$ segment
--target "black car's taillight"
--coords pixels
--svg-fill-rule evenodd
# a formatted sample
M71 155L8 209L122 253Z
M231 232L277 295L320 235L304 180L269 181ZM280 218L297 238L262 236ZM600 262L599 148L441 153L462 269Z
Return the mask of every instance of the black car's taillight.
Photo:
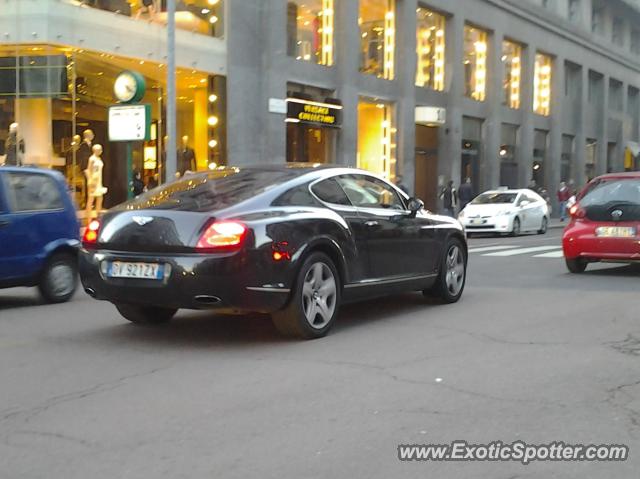
M89 224L85 230L83 237L82 242L85 247L90 247L94 246L97 242L100 230L101 224L99 220L92 220Z
M233 221L221 221L211 223L202 234L196 246L197 250L233 250L241 247L247 235L247 228L241 223Z

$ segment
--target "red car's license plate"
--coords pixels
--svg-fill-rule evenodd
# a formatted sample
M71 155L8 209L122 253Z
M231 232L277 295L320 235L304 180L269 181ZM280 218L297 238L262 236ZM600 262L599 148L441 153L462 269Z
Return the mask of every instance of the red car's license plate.
M632 227L619 227L605 226L596 228L596 236L600 237L611 238L631 238L636 236L636 228Z

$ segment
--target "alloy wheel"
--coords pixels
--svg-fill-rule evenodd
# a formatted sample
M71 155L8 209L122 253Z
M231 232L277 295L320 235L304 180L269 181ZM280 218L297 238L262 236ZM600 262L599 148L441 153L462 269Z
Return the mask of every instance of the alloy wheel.
M454 244L449 248L446 259L446 283L449 293L453 296L457 296L463 288L465 276L465 272L464 255L459 246Z
M305 276L302 293L302 304L305 317L310 326L316 329L322 329L330 322L334 314L336 306L337 292L336 280L332 271L326 263L318 262L312 265Z

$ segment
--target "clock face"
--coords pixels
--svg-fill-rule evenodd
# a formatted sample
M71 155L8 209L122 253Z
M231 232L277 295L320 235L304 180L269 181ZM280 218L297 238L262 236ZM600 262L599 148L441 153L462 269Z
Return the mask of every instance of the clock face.
M130 72L122 72L117 78L114 85L114 93L117 99L122 102L128 102L132 101L138 92L139 86L136 77Z

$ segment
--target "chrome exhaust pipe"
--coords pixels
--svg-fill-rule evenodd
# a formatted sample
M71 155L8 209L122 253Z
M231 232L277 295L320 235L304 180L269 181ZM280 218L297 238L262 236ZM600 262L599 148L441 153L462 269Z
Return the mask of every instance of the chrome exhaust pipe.
M214 306L222 302L221 298L220 298L216 296L208 295L199 295L194 297L194 301L199 304L203 306Z

